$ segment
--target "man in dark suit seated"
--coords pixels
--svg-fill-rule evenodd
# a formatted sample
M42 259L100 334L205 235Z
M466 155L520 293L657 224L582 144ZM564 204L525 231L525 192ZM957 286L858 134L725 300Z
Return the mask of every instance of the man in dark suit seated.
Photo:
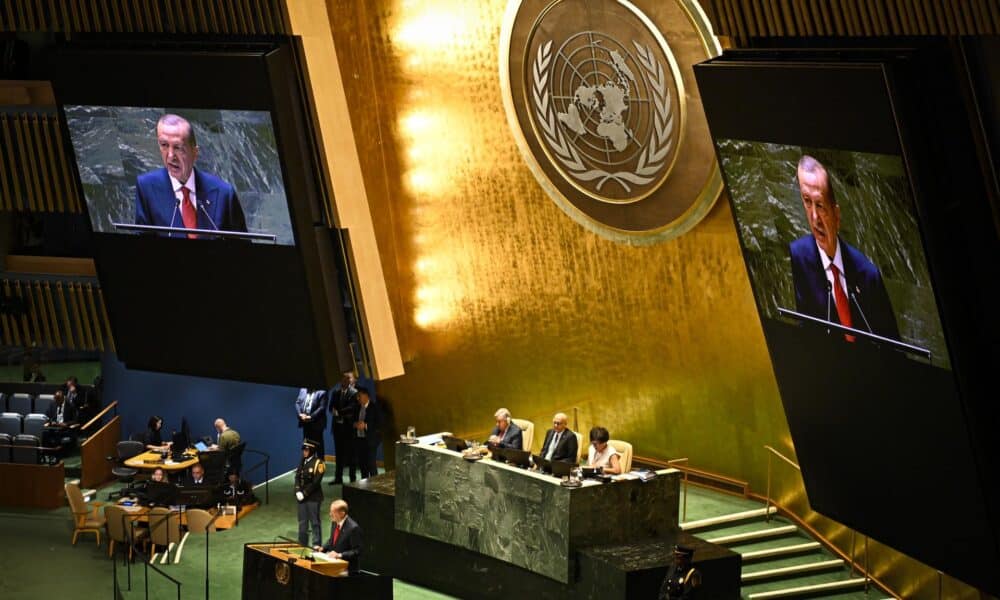
M205 474L203 466L200 464L196 464L191 467L188 475L181 480L181 485L185 486L202 485L209 483L205 478Z
M48 408L45 413L47 420L41 441L43 446L49 448L56 448L55 453L74 443L75 437L75 432L78 427L76 408L66 398L62 391L57 391L54 395L54 401ZM55 454L48 454L51 458Z
M361 473L362 479L377 475L376 457L377 449L381 439L382 417L380 408L376 402L370 398L368 391L359 387L356 396L358 404L356 418L354 423L355 435L355 453Z
M354 575L360 573L360 557L362 553L362 531L360 527L353 519L348 516L348 505L343 499L338 499L331 502L329 515L332 522L332 532L329 542L321 547L316 545L315 550L325 552L332 558L348 561L348 573Z
M812 156L804 155L799 161L797 173L803 207L812 233L790 243L792 274L798 312L893 339L899 339L898 327L880 271L864 254L839 238L840 210L829 176L824 166ZM855 336L844 335L848 342L855 342Z
M519 450L523 450L523 438L521 429L513 422L511 414L509 410L505 408L501 408L496 411L495 415L496 425L492 431L487 441L488 444L503 448L513 448Z
M541 453L542 458L551 461L555 460L576 463L578 455L578 441L574 432L568 428L568 416L563 413L557 413L553 418L553 426L546 434Z
M246 232L247 228L244 213L235 190L232 185L213 175L193 168L198 155L195 131L187 120L177 115L165 114L159 120L157 126L157 140L164 168L140 175L137 179L135 207L135 224L210 230ZM198 234L186 234L190 238L195 238ZM170 236L184 236L173 232Z

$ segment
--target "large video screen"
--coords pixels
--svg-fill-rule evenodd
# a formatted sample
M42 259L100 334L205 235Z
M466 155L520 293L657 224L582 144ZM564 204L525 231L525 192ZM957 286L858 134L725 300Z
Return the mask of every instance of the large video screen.
M760 321L811 509L962 580L986 586L998 583L986 566L1000 560L991 530L986 491L996 476L980 461L995 445L984 446L967 409L986 395L970 386L989 351L968 342L995 344L995 337L976 334L975 306L983 306L978 277L969 267L977 258L954 233L976 231L967 223L951 224L964 200L978 200L974 193L960 191L975 169L975 161L946 162L962 151L940 152L939 144L958 144L946 136L927 134L928 119L911 88L920 88L928 71L911 67L920 81L908 79L910 65L897 54L846 56L844 52L788 51L778 60L778 52L733 51L694 69L729 199ZM945 506L951 507L946 528L913 527ZM945 167L968 175L951 177Z
M951 366L910 191L910 186L901 156L719 138L716 142L721 167L726 179L749 272L762 318L797 320L799 314L814 318L806 321L822 329L829 323L840 324L873 335L865 336L828 328L832 342L848 344L884 344L910 358L949 370Z
M93 231L101 233L135 234L146 233L181 239L245 239L258 243L295 244L271 116L265 111L151 107L66 105L64 111Z

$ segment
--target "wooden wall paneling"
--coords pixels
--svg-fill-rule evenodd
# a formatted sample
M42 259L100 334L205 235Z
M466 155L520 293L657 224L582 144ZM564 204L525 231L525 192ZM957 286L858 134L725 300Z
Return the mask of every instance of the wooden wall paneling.
M13 208L17 210L23 210L26 205L24 193L22 190L22 182L19 174L20 170L17 162L18 151L15 143L16 137L14 130L14 124L15 118L7 115L0 115L0 122L2 124L5 146L9 151L2 153L6 157L12 184L13 199Z
M56 347L63 347L63 338L61 334L59 315L55 307L52 290L49 281L43 282L43 288L45 295L47 312L50 316L52 327L52 331Z
M77 324L77 331L81 340L80 347L88 350L94 347L91 337L89 323L86 316L82 287L79 283L74 282L69 284L71 303Z
M67 199L67 204L72 207L73 212L82 212L81 199L74 174L74 164L69 158L58 123L54 121L53 126L52 135L55 141L56 151L56 155L60 165L60 170Z
M48 160L50 147L43 136L43 127L49 117L34 115L32 119L31 133L33 145L35 149L35 156L38 160L40 189L42 196L42 203L46 211L55 212L54 198L55 194L51 183L54 178L50 174L50 167L52 167L52 161Z
M122 439L121 432L121 417L116 415L90 437L81 446L81 486L87 488L95 488L112 479L112 463L105 457L117 455L117 442Z
M0 463L0 479L3 483L0 487L0 505L7 506L54 509L65 506L64 493L65 469L61 461L56 465L36 465ZM70 544L68 536L65 543Z
M20 280L18 286L27 310L31 328L30 333L30 338L33 345L44 345L44 341L38 313L38 306L36 302L30 282L24 282L22 287Z
M15 177L19 177L24 185L27 210L36 211L35 194L31 182L31 165L26 150L26 144L24 136L21 115L11 115L11 121L14 128L14 139L16 144L18 159L18 170L15 174Z
M40 124L41 147L45 148L45 162L51 166L51 173L46 173L47 195L49 199L50 210L61 212L74 212L67 202L67 194L62 185L64 177L62 171L64 163L56 158L55 143L52 133L53 125L58 131L58 124L55 118L43 118Z
M97 288L97 294L98 306L101 313L102 321L103 325L106 329L106 337L108 341L108 348L113 354L116 350L110 319L109 319L101 288Z
M32 284L32 293L35 300L35 307L42 329L41 331L43 344L47 347L56 347L50 325L50 316L42 287L41 282L36 280Z
M62 328L65 333L65 347L69 349L75 349L76 347L73 331L73 324L70 318L70 314L66 298L64 287L61 282L55 282L53 286L55 295L58 301L60 312Z
M100 314L96 306L92 284L88 282L84 286L87 303L88 320L92 325L92 334L95 350L104 351L104 344L101 325Z

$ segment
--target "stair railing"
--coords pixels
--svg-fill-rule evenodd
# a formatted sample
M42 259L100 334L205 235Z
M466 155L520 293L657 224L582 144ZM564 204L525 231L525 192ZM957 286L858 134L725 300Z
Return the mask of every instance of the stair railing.
M771 518L770 508L773 503L777 508L777 504L772 501L771 494L772 456L776 456L801 473L801 467L794 461L787 457L777 450L769 445L763 447L768 451L767 474L767 483L765 499L766 503L765 518L769 522ZM851 529L851 548L849 557L851 566L852 577L857 569L864 577L865 587L865 593L867 594L870 582L869 572L870 571L868 545L869 537L864 535L864 568L863 570L858 567L855 557L856 540L857 532Z

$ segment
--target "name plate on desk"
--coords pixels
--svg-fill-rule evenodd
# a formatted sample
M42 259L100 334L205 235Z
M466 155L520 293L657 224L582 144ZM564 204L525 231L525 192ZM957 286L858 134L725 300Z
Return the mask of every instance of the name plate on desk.
M677 531L680 472L671 470L647 482L635 480L570 488L563 487L557 478L494 461L468 462L455 452L423 444L396 447L395 529L454 545L502 560L564 583L570 582L574 554L578 549L594 545L668 536Z

